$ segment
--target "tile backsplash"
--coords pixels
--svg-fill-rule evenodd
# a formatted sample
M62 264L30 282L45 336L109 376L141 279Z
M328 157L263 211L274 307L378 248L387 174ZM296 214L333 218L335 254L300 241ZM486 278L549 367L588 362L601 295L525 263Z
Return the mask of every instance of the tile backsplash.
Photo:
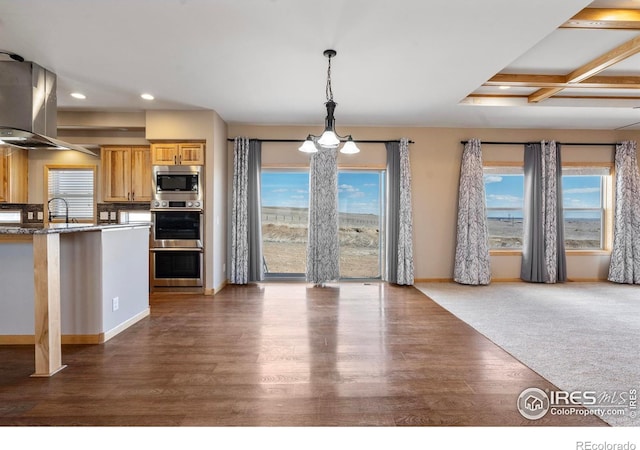
M44 219L44 208L43 204L33 204L11 203L0 203L0 210L8 210L21 211L22 218L21 223L43 223Z
M149 203L97 203L97 218L96 222L99 224L110 224L119 223L119 215L120 211L149 211L150 207ZM21 223L29 224L40 223L44 223L44 204L38 204L6 203L0 203L0 211L4 210L9 211L21 211Z
M131 203L123 202L121 203L97 203L97 216L98 214L97 223L100 224L110 224L119 223L119 211L149 211L150 207L149 203Z

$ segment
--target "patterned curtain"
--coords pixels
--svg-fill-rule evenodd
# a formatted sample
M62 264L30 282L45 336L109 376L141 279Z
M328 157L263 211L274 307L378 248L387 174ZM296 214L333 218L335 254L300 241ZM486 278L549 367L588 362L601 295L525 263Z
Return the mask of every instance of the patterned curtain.
M309 186L309 221L308 234L306 280L320 286L325 282L340 279L339 262L338 215L338 186L337 153L336 149L319 148L318 152L311 154Z
M614 240L608 279L613 282L631 284L640 284L640 176L638 167L636 141L625 141L616 146L615 160L616 180L616 200L615 209Z
M251 140L247 138L238 137L234 139L233 185L231 239L231 249L230 282L234 284L246 284L250 281L258 281L263 279L260 203L260 174L261 146L259 141Z
M472 139L465 144L462 159L460 174L456 247L454 270L454 280L460 284L475 285L489 285L491 276L485 198L481 143L478 139Z
M385 280L400 285L413 285L414 279L412 212L411 185L411 178L408 139L403 138L398 142L386 142L387 156L387 197L386 208L387 224L386 251L387 259L386 263Z
M564 230L562 200L562 188L560 146L553 141L547 142L543 141L539 143L525 144L524 169L525 190L524 221L524 238L521 271L521 279L525 281L551 283L566 281L566 259L564 243Z

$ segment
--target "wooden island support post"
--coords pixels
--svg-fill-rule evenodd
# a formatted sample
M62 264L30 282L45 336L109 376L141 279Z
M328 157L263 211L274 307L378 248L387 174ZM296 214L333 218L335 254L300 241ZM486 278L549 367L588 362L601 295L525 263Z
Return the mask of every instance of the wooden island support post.
M65 368L61 359L61 330L60 309L61 305L60 284L60 233L50 234L33 234L35 302L35 373L31 376L38 377L48 377L53 375Z

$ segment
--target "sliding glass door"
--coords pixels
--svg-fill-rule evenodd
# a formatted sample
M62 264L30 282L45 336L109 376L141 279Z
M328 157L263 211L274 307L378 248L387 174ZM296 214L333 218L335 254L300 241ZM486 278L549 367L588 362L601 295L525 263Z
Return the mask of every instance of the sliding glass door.
M306 270L306 251L308 227L309 174L307 169L263 169L261 179L262 215L262 231L265 275L266 279L283 278L304 278ZM339 226L341 279L375 279L381 277L384 245L384 197L385 175L383 170L340 170L338 175L339 193Z
M342 278L360 278L369 279L381 277L384 245L383 214L384 171L376 170L357 170L349 171L341 170L338 175L339 195L339 227L340 249L340 269Z
M289 277L304 278L306 270L306 251L308 227L309 179L309 170L262 169L261 178L262 218L262 231L265 277Z

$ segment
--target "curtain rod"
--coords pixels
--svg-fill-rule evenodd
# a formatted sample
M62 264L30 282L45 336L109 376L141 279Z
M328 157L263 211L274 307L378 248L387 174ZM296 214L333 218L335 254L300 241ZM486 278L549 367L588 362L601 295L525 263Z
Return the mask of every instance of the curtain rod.
M615 146L619 143L589 143L561 142L557 142L558 144L566 146ZM481 144L496 145L524 145L529 144L538 143L541 141L517 142L511 142L489 141L480 141ZM466 140L467 141L460 141L461 144L466 144L470 141Z
M251 138L249 139L262 142L281 143L300 143L305 141L305 139L267 139ZM395 140L353 140L357 143L374 143L382 144L394 142L401 142L397 139ZM234 142L234 138L228 138L227 141L230 142ZM416 142L409 139L408 143L412 144Z

